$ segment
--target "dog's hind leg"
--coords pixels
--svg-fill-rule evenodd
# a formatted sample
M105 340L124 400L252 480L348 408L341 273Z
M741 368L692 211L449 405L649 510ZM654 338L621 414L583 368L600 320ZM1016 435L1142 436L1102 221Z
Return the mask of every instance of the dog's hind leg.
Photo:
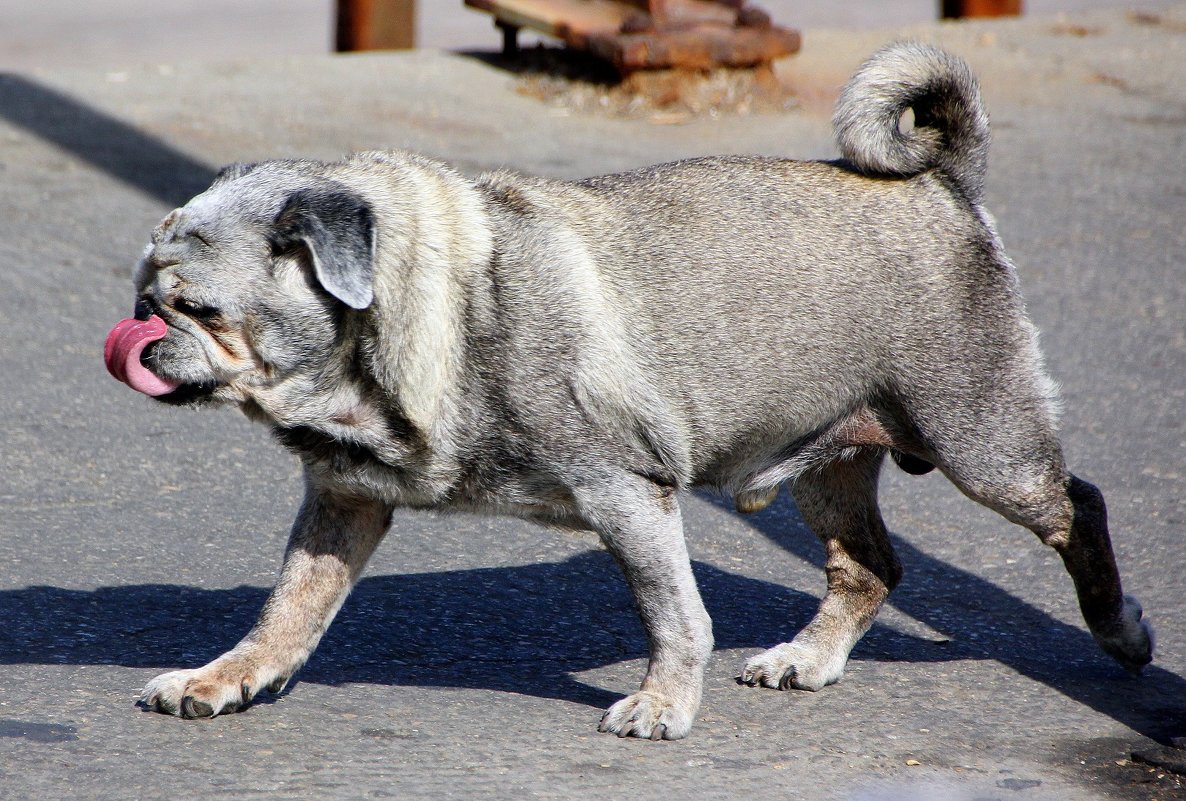
M881 605L901 577L901 567L895 555L877 505L877 483L884 450L864 447L850 458L840 458L802 475L790 486L802 518L820 538L826 549L827 591L814 618L788 643L781 644L749 660L739 678L745 684L783 689L795 688L814 691L841 679L850 650L871 625Z
M966 495L1034 533L1058 552L1074 584L1083 616L1099 646L1130 672L1137 672L1152 660L1153 634L1137 599L1124 595L1110 539L1103 496L1095 486L1071 474L1064 465L1061 449L1049 425L1026 426L1024 414L999 420L988 448L963 447L946 436L936 450L936 464Z
M1099 646L1130 672L1136 673L1152 660L1154 641L1152 628L1144 618L1141 605L1135 598L1123 594L1120 578L1111 545L1103 496L1095 486L1071 474L1063 487L1065 509L1067 500L1073 511L1068 524L1065 518L1057 528L1038 531L1043 540L1058 551L1074 583L1083 615Z
M662 487L631 473L590 481L574 492L582 516L598 534L623 571L637 605L650 647L649 665L639 691L610 706L601 720L599 731L651 739L678 739L688 735L701 700L703 674L713 646L711 623L696 586L684 538L681 515L673 488Z

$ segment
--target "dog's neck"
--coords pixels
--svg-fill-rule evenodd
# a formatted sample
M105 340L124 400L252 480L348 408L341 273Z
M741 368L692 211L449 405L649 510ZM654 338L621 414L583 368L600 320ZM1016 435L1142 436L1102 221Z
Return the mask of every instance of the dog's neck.
M450 492L457 480L458 471L447 450L433 447L430 433L418 428L385 391L379 388L373 376L342 376L349 368L335 365L360 365L359 360L333 358L323 372L309 376L299 376L255 392L239 406L249 419L268 425L279 442L300 457L312 477L347 492L377 493L395 504L414 506L431 506Z

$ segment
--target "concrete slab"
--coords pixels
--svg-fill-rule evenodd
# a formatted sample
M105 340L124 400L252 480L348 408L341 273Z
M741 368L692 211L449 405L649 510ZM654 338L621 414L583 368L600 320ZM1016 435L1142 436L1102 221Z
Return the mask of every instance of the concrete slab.
M138 688L158 671L215 657L247 630L272 581L300 490L296 463L234 413L187 414L140 399L105 375L99 352L108 326L130 309L129 272L153 224L228 161L292 155L328 157L363 147L408 147L452 160L467 171L501 167L572 177L704 153L751 152L814 158L834 155L826 109L840 82L865 54L903 31L809 31L802 56L781 68L805 97L801 110L783 115L703 119L676 126L571 114L516 94L515 77L475 59L435 52L127 69L36 71L0 77L0 376L0 689L0 798L270 798L735 797L746 794L813 799L1143 799L1184 797L1179 778L1130 762L1129 751L1186 731L1184 472L1186 196L1182 156L1186 148L1186 6L1150 17L1115 12L1046 20L920 26L905 33L941 43L967 58L981 75L995 130L987 198L1016 264L1067 407L1063 428L1071 465L1107 492L1122 571L1161 631L1159 658L1140 680L1129 679L1093 647L1057 559L1026 534L965 500L940 478L887 474L882 497L908 575L877 626L858 647L845 682L817 694L760 692L732 682L746 655L787 636L810 615L823 584L819 550L788 501L744 520L705 496L684 498L690 547L719 639L701 717L690 739L675 744L620 741L594 732L601 709L636 683L643 669L644 638L613 564L590 537L543 531L516 521L403 514L318 652L284 697L214 721L184 722L133 708Z

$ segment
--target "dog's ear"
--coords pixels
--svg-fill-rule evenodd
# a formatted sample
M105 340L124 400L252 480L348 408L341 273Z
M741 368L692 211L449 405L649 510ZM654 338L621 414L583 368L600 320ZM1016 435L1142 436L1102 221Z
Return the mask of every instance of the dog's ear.
M255 170L260 165L253 163L243 163L234 163L224 166L217 174L211 186L215 186L233 181L243 177Z
M283 252L299 245L307 249L316 277L323 288L331 295L354 309L366 309L374 299L372 286L376 246L376 229L373 214L368 204L356 195L343 189L316 188L296 191L289 199L277 217L271 241L274 252Z

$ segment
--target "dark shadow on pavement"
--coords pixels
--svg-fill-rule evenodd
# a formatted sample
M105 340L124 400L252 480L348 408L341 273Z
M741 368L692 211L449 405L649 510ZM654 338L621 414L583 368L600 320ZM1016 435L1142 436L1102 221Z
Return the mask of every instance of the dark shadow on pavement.
M603 86L613 86L622 82L622 77L610 63L593 55L573 48L542 45L524 48L513 54L506 54L501 51L471 50L457 51L457 55L472 59L490 67L496 68L517 76L536 75Z
M620 696L582 683L570 674L647 655L645 636L619 570L605 551L592 551L561 562L462 571L375 576L360 581L307 666L295 677L299 681L323 684L362 683L483 688L605 707ZM251 626L268 593L257 586L210 590L177 585L132 585L84 591L42 586L0 592L0 664L104 664L163 669L199 666L231 647ZM814 610L814 596L698 563L693 566L717 633L717 647L760 649L789 636ZM927 644L896 642L904 636L887 630L880 635L893 652L917 655ZM779 615L753 615L753 598Z
M1186 679L1152 664L1137 678L1129 675L1101 651L1085 627L1069 626L985 579L927 554L896 534L890 534L906 575L887 603L951 639L946 643L904 636L877 624L853 650L852 659L907 662L988 659L1006 665L1025 677L1044 684L1150 738L1166 743L1171 736L1180 735L1186 716ZM823 568L823 550L801 519L785 491L763 512L747 517L747 522L780 547L799 558ZM1050 591L1074 595L1069 575ZM706 500L732 510L722 499L704 495Z
M297 681L333 685L353 683L480 688L605 707L621 696L581 681L573 673L646 656L645 638L620 573L606 552L592 551L561 562L458 571L368 577L361 581ZM912 663L992 659L1043 683L1151 738L1165 740L1186 717L1186 681L1153 665L1136 681L1102 655L1086 631L1063 624L983 579L946 564L895 538L909 577L892 597L896 606L951 638L937 643L877 624L853 652L853 660ZM103 664L162 669L199 666L229 648L250 628L268 592L263 588L206 589L172 585L132 585L83 591L41 586L0 592L0 664ZM693 565L721 648L760 649L790 638L815 610L815 596L698 562ZM781 500L751 519L757 529L797 556L818 563L818 549L789 501ZM770 613L754 615L755 598Z
M0 118L66 151L128 185L173 206L178 206L205 189L212 181L216 171L209 166L120 120L63 93L19 75L0 74Z

